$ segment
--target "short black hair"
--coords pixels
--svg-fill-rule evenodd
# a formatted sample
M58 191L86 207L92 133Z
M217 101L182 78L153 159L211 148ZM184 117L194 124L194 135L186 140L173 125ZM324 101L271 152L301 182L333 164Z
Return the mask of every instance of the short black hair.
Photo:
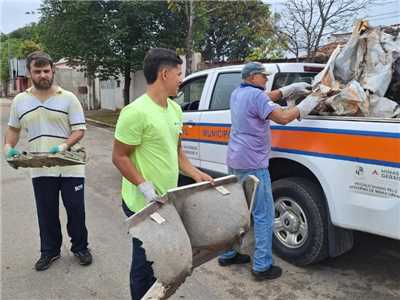
M147 84L153 84L157 79L157 75L161 68L166 66L169 67L175 67L183 63L182 59L176 54L176 52L170 49L162 48L154 48L149 50L144 59L143 66L144 75L146 79Z
M51 57L46 53L42 51L36 51L29 54L26 59L26 66L29 71L31 70L31 63L34 62L34 66L37 67L43 67L49 65L53 68L53 61Z

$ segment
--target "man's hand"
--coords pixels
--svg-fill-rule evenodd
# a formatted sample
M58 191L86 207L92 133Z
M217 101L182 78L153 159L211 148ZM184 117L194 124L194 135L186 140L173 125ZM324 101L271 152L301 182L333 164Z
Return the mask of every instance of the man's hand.
M298 109L300 113L298 120L300 120L306 116L318 105L320 101L319 97L311 95L307 97L304 100L296 106Z
M310 93L311 91L311 85L305 82L297 82L284 87L279 88L280 92L281 90L282 98L285 98L297 95L305 95Z
M197 183L207 181L209 181L213 186L214 182L213 178L209 175L199 170L193 178Z
M60 153L61 153L67 150L68 149L68 145L66 143L62 143L64 144L61 144L57 146L53 146L49 149L49 153L53 154Z
M152 183L148 181L146 181L138 185L139 190L143 193L144 197L148 202L152 202L157 201L159 197L156 193L155 189Z
M13 147L9 144L6 144L4 148L4 149L6 156L7 159L12 157L17 156L21 154L20 151L19 151Z

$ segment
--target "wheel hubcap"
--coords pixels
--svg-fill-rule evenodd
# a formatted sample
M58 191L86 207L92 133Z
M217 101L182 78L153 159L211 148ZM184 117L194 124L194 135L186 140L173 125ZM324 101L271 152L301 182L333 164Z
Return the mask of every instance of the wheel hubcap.
M280 197L275 203L275 211L274 234L277 239L288 248L298 248L302 246L305 242L307 238L308 234L308 223L305 215L302 209L293 199L286 197Z

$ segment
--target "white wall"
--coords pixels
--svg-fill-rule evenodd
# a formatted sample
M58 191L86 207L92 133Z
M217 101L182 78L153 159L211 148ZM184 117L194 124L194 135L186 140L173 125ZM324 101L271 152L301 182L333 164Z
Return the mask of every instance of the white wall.
M117 79L112 79L104 81L97 79L95 81L95 96L100 102L100 107L103 109L116 110L124 107L123 93L124 83L124 79L122 75ZM91 108L91 103L89 103L88 95L79 94L78 89L79 86L87 86L87 81L83 73L71 68L57 68L55 81L61 86L77 95L85 109ZM147 84L142 70L132 73L131 73L130 96L130 100L131 102L141 96L145 92ZM197 53L193 56L192 70L197 70L198 66L201 61L201 55ZM183 59L182 71L185 75L186 64L184 55L180 57Z

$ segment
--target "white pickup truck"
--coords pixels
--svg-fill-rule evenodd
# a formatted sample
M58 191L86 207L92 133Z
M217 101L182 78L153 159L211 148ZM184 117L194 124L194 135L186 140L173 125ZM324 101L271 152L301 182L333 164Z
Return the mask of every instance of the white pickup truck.
M325 258L338 256L353 247L353 230L363 231L400 240L400 120L356 117L310 116L300 121L294 121L285 126L271 123L272 135L272 155L269 168L271 175L275 205L275 217L273 247L276 254L290 262L299 265L305 265L317 262ZM229 106L230 93L241 83L241 65L206 70L192 74L183 81L181 91L176 100L182 106L184 122L182 140L183 148L187 156L193 164L215 176L227 174L226 158L227 146L231 124ZM264 64L271 75L267 84L267 90L272 90L294 82L311 80L322 69L323 65L303 63Z

